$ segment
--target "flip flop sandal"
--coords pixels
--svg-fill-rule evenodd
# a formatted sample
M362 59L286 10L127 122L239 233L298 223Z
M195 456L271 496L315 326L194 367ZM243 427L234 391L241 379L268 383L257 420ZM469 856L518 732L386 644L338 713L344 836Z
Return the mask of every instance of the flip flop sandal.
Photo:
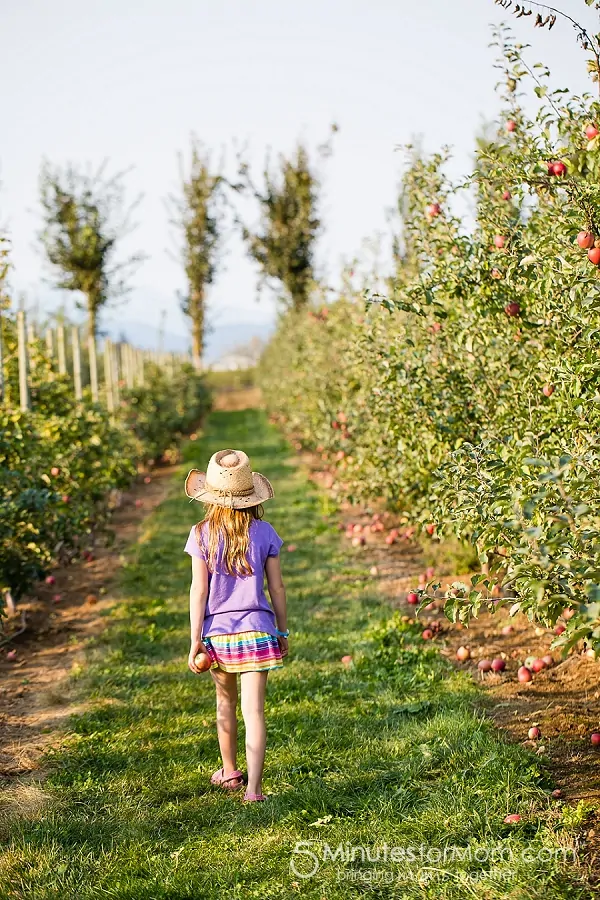
M246 793L243 798L244 803L245 802L264 801L268 798L262 794L250 793Z
M210 780L211 784L218 785L225 790L235 790L242 787L245 782L243 774L240 770L235 770L226 777L224 777L223 768L221 768L213 773Z

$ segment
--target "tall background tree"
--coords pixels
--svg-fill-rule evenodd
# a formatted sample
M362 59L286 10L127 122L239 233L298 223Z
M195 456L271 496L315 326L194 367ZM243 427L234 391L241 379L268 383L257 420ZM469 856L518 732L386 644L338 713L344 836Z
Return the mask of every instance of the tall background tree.
M247 163L240 164L240 189L251 193L259 204L260 216L256 229L243 224L242 231L250 256L257 262L261 270L261 282L275 281L283 290L283 303L288 308L299 310L307 304L315 279L314 261L315 245L321 230L321 223L318 213L318 199L320 184L315 168L311 164L307 148L299 142L290 158L280 154L277 167L274 172L268 159L264 171L264 189L259 189L252 183ZM328 141L319 148L319 155L326 156L331 153L331 145ZM338 130L334 124L332 134Z
M187 173L180 154L180 195L169 197L169 206L172 212L172 222L183 238L181 251L187 283L186 290L180 300L183 313L190 318L192 330L192 351L194 366L200 369L204 347L206 328L207 288L213 283L217 269L221 242L226 183L222 174L213 169L210 154L196 138L192 138L191 164Z
M98 314L109 301L123 296L130 290L129 279L133 271L144 257L138 253L119 259L120 242L132 231L131 214L139 202L139 196L131 205L126 203L124 181L125 171L106 178L104 164L94 173L83 171L71 164L61 167L44 162L40 178L40 193L43 212L43 227L39 235L52 271L54 285L61 289L81 293L85 299L76 299L76 306L87 309L89 334L96 335Z

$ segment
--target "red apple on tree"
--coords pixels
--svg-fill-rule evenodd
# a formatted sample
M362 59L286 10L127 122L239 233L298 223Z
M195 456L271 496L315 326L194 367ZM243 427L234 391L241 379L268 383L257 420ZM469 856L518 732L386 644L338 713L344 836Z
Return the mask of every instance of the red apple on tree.
M428 523L425 527L427 534L431 536L435 533L436 527L437 526L433 523Z
M595 239L593 233L586 231L580 231L577 236L577 243L581 249L589 249L593 247Z
M494 244L497 249L501 249L505 247L506 238L502 235L495 235L493 240Z
M50 471L50 473L53 477L57 477L60 473L60 468L56 466L53 466Z
M553 163L552 170L553 168L553 174L558 177L561 177L565 175L567 171L566 165L562 161L558 161Z
M554 385L553 385L549 383L545 383L542 389L543 394L547 397L551 397L555 390Z
M600 248L594 247L588 250L588 258L591 263L596 266L600 264Z
M414 605L418 604L419 600L418 592L410 591L407 595L406 599L408 604Z
M438 216L441 211L441 207L439 203L435 202L436 203L431 203L427 205L425 210L426 214L429 218L434 218Z
M589 124L585 130L585 134L588 140L590 141L597 137L599 133L600 133L598 129L594 124Z
M505 190L502 195L502 200L507 201L511 200L512 196L509 190Z
M512 317L516 317L520 315L521 309L520 304L515 301L511 301L505 306L504 310L507 316Z
M509 119L506 123L506 129L509 133L513 133L516 129L517 125L515 121L511 119Z

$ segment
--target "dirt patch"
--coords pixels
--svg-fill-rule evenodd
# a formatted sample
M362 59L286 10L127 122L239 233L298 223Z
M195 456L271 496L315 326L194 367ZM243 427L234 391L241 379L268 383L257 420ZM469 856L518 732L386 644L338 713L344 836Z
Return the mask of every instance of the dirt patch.
M262 408L263 404L261 392L258 387L251 387L241 389L222 391L216 395L213 406L214 409L220 411L236 411L248 409Z
M74 703L69 690L69 675L82 665L86 640L103 629L106 620L100 613L114 603L112 591L124 548L136 540L145 516L165 499L170 476L177 466L164 465L143 476L122 496L120 506L114 513L111 524L114 540L110 545L100 538L89 544L92 559L79 561L67 567L54 569L54 585L39 584L34 593L20 602L16 614L5 623L6 635L19 630L22 613L26 616L27 629L0 650L0 787L13 790L18 777L20 783L41 775L40 758L49 747L60 745L70 715L85 708ZM7 652L16 651L15 660L7 659ZM144 484L144 477L152 479Z

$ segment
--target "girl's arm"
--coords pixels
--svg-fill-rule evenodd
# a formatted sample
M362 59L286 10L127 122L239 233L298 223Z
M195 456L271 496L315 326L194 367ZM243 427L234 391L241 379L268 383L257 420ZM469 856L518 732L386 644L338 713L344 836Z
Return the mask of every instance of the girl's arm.
M272 603L275 614L276 622L278 630L283 631L287 631L287 610L286 593L281 573L280 556L268 556L266 562L265 567L268 590ZM278 635L278 640L283 656L287 655L288 649L288 640Z
M196 654L202 651L206 652L202 639L202 631L208 594L208 570L205 562L201 557L192 556L192 580L190 590L190 617L191 641L188 665L191 670L200 675L200 671L194 661Z

